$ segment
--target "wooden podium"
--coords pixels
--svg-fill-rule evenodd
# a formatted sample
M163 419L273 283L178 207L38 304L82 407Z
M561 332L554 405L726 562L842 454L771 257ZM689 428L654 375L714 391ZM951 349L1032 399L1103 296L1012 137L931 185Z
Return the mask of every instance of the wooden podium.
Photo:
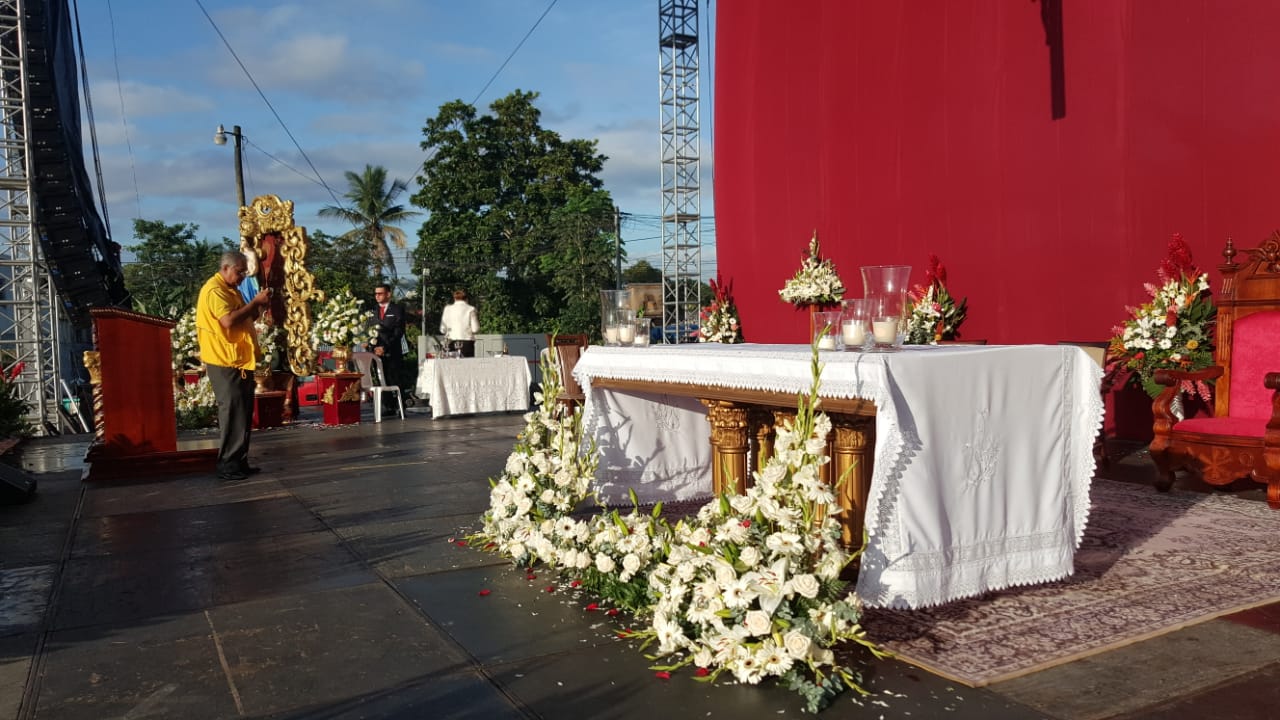
M335 372L337 373L317 373L318 392L323 411L323 417L325 425L335 425L359 423L361 406L360 387L361 373Z
M218 448L179 450L175 413L170 331L177 324L166 319L114 308L90 309L96 351L85 352L85 364L90 373L94 396L95 438L86 455L83 479L96 480L207 471L213 471Z

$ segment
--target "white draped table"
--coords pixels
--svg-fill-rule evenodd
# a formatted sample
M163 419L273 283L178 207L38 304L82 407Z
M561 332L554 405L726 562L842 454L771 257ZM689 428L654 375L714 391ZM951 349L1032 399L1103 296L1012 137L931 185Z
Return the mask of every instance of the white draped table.
M874 402L876 447L865 520L869 540L857 584L858 593L869 606L928 607L1000 588L1051 581L1069 575L1088 515L1090 483L1094 469L1093 440L1102 423L1101 369L1076 346L951 346L906 347L899 353L822 352L822 398L860 398ZM573 373L585 390L584 429L601 448L599 488L608 499L619 500L633 487L643 501L708 497L712 491L706 410L695 398L615 391L591 387L596 377L799 394L810 387L810 352L807 346L701 344L642 348L590 347L578 362Z
M420 366L416 390L420 397L430 397L433 419L448 415L492 412L525 411L529 408L531 377L526 358L513 356L478 358L426 359Z

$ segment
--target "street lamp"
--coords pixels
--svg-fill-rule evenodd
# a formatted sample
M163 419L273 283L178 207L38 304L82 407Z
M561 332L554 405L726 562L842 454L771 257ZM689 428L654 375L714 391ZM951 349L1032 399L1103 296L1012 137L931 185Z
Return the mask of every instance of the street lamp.
M230 134L234 137L234 150L235 176L239 206L244 207L246 202L243 180L242 157L242 134L240 126L234 125ZM219 124L214 136L215 144L221 146L227 143L227 135L223 125Z

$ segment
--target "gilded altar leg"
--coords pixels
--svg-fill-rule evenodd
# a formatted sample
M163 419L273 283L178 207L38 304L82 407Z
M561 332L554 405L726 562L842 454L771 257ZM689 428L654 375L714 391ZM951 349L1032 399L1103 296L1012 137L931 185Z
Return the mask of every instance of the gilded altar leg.
M712 489L717 496L723 493L744 494L746 486L748 439L747 408L731 402L702 399L702 403L708 407L708 420L711 426L712 472Z
M864 519L872 475L875 442L874 417L867 417L834 415L832 419L834 429L832 464L836 481L835 493L841 510L841 539L846 548L857 551L863 543Z
M775 433L774 416L771 411L753 406L748 412L748 417L751 432L754 437L754 444L751 449L750 457L753 463L748 472L761 470L773 454ZM753 484L752 476L748 474L748 488Z

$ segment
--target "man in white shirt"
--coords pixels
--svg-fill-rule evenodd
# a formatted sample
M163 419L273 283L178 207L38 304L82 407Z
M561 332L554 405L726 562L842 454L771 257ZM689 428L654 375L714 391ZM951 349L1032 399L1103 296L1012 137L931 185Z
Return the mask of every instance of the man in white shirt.
M467 294L462 288L453 292L454 301L442 311L440 331L447 338L450 349L459 350L462 357L475 357L475 335L479 330L477 310L467 302Z

